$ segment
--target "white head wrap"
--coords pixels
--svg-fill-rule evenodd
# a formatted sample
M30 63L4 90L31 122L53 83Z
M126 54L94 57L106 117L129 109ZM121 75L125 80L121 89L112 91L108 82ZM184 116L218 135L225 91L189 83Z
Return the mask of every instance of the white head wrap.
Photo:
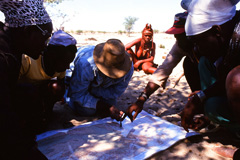
M69 34L61 30L59 30L55 32L54 33L50 40L48 44L52 45L61 46L66 46L64 47L71 45L76 45L76 39Z
M45 24L51 22L51 20L43 5L43 0L1 0L0 3L0 10L4 13L5 17L5 24L10 27L20 27L34 25L39 24L37 25Z
M191 36L199 34L204 32L210 29L214 25L220 25L232 19L235 15L236 11L236 7L231 0L193 0L188 8L189 15L188 13L188 15L185 26L186 36Z

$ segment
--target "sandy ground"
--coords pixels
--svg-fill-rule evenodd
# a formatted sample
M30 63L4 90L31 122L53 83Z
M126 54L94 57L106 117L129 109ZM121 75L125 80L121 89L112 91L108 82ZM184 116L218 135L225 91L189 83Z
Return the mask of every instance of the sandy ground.
M169 160L173 159L182 160L223 160L229 158L223 158L211 150L214 146L226 145L234 147L240 147L240 139L237 141L233 134L222 128L220 128L212 132L203 132L201 135L182 140L168 149L158 153L157 153L148 159L156 159ZM179 115L187 100L187 96L190 94L190 90L185 78L186 77L182 77L179 82L178 85L173 88L177 78L183 73L182 64L182 60L176 67L168 79L167 86L165 90L161 88L155 92L145 104L144 106L144 110L151 114L158 116L174 124L178 125L180 121L180 117ZM86 122L98 119L97 117L80 117L71 112L66 105L61 104L57 102L54 107L54 112L53 119L50 124L48 130L66 128ZM146 75L143 71L135 71L130 82L128 87L122 96L118 100L117 107L122 110L126 110L128 106L135 102L140 93L142 92L150 78L150 75ZM111 38L116 38L121 40L125 44L137 38L141 37L141 34L133 34L129 37L125 35L115 34L91 34L74 35L78 42L78 46L89 45L89 44L94 45L105 41ZM154 41L157 47L156 52L155 63L161 64L174 43L175 39L172 35L162 34L154 34ZM165 46L165 48L159 48L160 44Z

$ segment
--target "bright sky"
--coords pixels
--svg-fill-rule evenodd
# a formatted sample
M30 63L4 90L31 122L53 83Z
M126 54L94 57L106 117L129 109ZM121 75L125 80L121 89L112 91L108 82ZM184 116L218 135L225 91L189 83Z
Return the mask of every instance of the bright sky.
M51 7L47 7L49 13L54 13L60 10L68 15L68 21L64 23L65 30L86 30L114 32L121 30L125 30L124 24L125 18L129 16L138 18L134 26L133 31L141 31L145 27L146 23L152 24L152 28L161 31L165 31L173 25L174 19L174 15L177 13L184 12L180 5L181 0L117 0L63 0L63 2L58 5L53 10ZM62 19L57 19L52 16L53 22L55 27L59 28L59 22L62 22ZM0 20L4 20L3 15L0 15ZM240 9L240 4L238 4L236 9Z
M67 30L71 29L76 30L83 30L106 31L111 31L116 32L120 30L126 30L123 24L125 20L125 17L131 16L132 17L137 17L138 19L135 24L133 30L136 31L141 31L145 27L146 23L152 24L152 28L158 30L163 31L167 29L173 25L174 17L175 14L184 11L180 5L181 0L119 0L65 0L57 7L61 8L61 11L67 13L71 17L69 21L65 24L65 29Z

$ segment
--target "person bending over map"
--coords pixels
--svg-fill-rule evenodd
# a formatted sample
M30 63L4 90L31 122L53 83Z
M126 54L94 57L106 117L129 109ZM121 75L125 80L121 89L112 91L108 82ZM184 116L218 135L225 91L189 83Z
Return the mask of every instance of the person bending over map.
M37 113L40 119L45 126L50 119L52 114L52 110L54 105L57 101L61 101L65 92L65 83L64 85L65 72L69 67L69 65L73 60L77 51L75 38L69 34L61 30L54 32L54 33L45 49L36 61L34 59L26 55L22 55L22 63L18 83L18 90L23 97L19 97L19 100L23 99L28 96L23 94L30 92L26 90L31 90L30 94L34 92L39 95L36 97L40 103L35 104L37 105L30 104L31 108L40 109ZM34 99L34 104L36 101ZM36 106L32 108L31 106Z
M123 43L117 39L108 39L105 43L101 43L95 46L85 46L78 49L76 59L75 57L73 71L70 80L69 89L67 95L66 101L72 110L80 115L85 116L92 116L96 115L105 117L110 116L114 119L120 120L124 113L115 107L117 98L124 92L127 87L130 80L134 71L132 62L131 57L125 50Z

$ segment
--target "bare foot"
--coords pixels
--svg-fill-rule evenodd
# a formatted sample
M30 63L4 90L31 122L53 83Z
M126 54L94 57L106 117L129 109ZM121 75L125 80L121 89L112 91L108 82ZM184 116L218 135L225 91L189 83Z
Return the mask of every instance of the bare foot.
M214 147L212 150L216 153L224 157L229 158L233 158L233 156L235 152L237 149L237 148L222 146L216 146L218 147Z

